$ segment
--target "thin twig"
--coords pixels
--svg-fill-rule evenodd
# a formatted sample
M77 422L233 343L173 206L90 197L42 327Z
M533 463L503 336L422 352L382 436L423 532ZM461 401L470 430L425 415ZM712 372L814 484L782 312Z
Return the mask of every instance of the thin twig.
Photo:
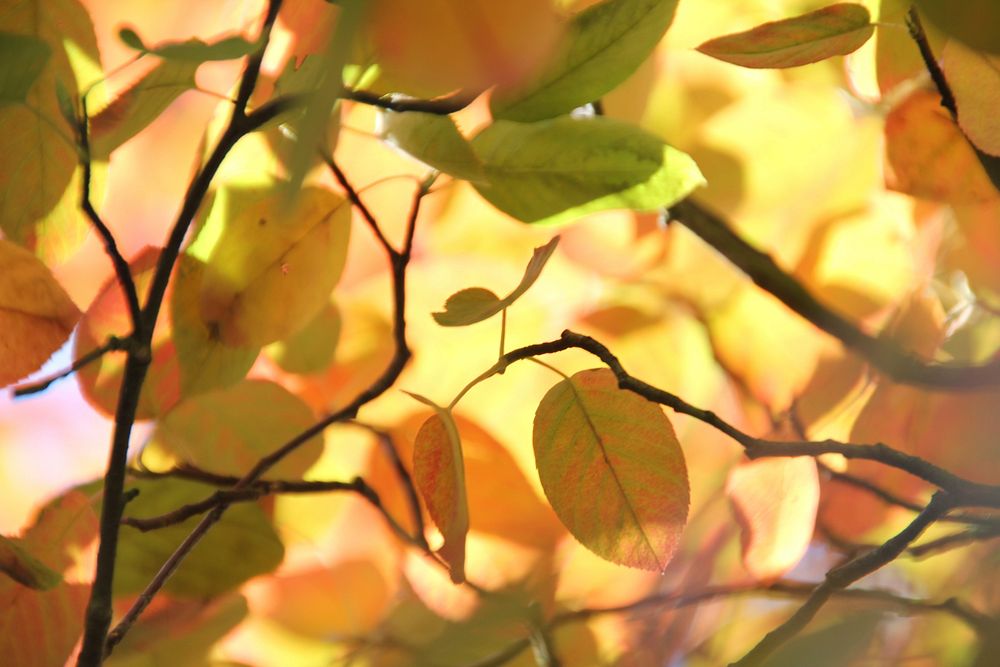
M356 189L351 185L346 176L334 159L327 151L321 151L321 157L330 169L354 206L362 216L386 252L393 256L399 254L385 236L374 216L361 199Z
M447 115L462 110L475 100L478 94L457 93L443 97L434 98L429 100L412 98L401 95L382 95L363 90L357 90L345 88L341 96L346 99L397 112L420 112L438 115Z
M906 23L910 34L917 46L925 66L941 97L941 106L948 110L953 120L957 121L958 113L955 97L948 83L940 66L934 56L915 6L911 6L906 15Z
M68 377L82 368L104 356L107 352L126 350L129 345L129 339L124 339L111 335L105 344L90 351L72 362L70 367L36 382L15 387L12 392L14 397L18 398L42 392L54 383Z
M1000 537L1000 527L994 526L978 526L969 529L949 534L909 548L907 553L916 558L921 558L936 554L970 544Z

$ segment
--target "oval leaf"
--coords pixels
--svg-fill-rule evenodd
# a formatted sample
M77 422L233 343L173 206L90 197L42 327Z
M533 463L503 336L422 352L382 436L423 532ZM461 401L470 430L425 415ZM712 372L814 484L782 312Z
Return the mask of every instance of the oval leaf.
M450 116L426 113L385 111L379 114L378 133L384 141L416 160L454 177L467 180L477 180L483 178L482 165L466 139L462 136Z
M1000 156L1000 123L996 123L996 110L1000 104L1000 56L974 51L956 41L949 41L942 52L942 65L955 98L958 111L958 123L965 134L974 145L989 155Z
M498 120L474 138L472 144L484 165L488 182L474 184L478 192L497 208L524 222L552 224L568 222L588 213L611 209L651 211L672 205L706 182L697 166L689 156L667 145L654 136L632 125L604 117L579 118L564 117L530 124Z
M290 337L269 346L265 353L286 372L300 374L318 373L329 367L333 361L342 328L342 319L339 311L333 303L329 303L304 327Z
M44 363L68 338L80 316L80 312L46 266L31 253L8 241L0 239L0 386L6 386L39 369Z
M609 0L589 7L573 17L563 41L563 46L543 72L528 85L516 87L500 87L492 94L491 107L494 118L521 121L530 121L556 117L600 98L630 76L651 53L672 22L678 0Z
M870 38L874 30L867 8L860 4L840 3L789 19L762 24L750 30L713 39L700 45L697 50L716 59L749 68L787 68L813 63L838 55L845 55L856 50Z
M819 482L815 460L807 457L767 459L742 464L730 472L726 490L741 528L741 540L744 565L750 574L759 580L767 581L776 579L795 566L805 554L813 535L819 500Z
M684 457L669 420L658 406L633 393L619 389L614 373L605 369L583 371L551 388L536 410L533 433L534 452L543 490L562 522L583 545L605 560L632 567L662 571L673 557L688 514L689 486Z
M534 249L532 257L517 288L501 300L490 290L478 287L463 289L450 296L446 301L444 311L433 313L434 318L440 326L463 326L484 320L508 307L529 289L539 276L559 241L559 237L555 236L545 245Z
M24 102L30 89L41 73L51 55L51 48L42 40L29 36L0 32L0 105Z

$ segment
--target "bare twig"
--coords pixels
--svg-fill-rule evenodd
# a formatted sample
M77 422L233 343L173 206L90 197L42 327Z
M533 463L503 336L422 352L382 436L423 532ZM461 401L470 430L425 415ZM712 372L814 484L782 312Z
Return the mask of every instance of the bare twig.
M941 105L948 110L953 120L957 120L958 113L955 98L940 66L934 56L915 6L911 6L906 15L906 23L910 34L919 49L921 57L941 97Z
M908 553L914 557L919 558L937 554L955 548L982 541L993 539L1000 537L1000 526L978 526L965 530L949 534L909 548Z
M87 365L99 359L109 352L128 349L130 339L123 339L112 335L105 344L90 351L74 361L69 368L33 383L18 386L13 389L13 396L17 398L39 393L45 390L54 383L71 375Z
M479 94L458 93L428 100L412 98L401 95L382 95L362 90L345 89L341 95L346 99L397 112L420 112L441 115L446 115L457 112L471 104Z

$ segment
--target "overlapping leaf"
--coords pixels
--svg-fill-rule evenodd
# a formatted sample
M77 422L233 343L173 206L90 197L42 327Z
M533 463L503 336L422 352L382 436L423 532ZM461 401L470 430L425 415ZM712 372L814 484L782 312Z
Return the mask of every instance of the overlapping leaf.
M1000 156L1000 124L996 120L996 110L1000 102L1000 56L975 51L954 40L947 44L942 53L942 67L945 72L958 109L958 122L964 133L977 148L992 156Z
M474 184L478 192L497 208L524 222L551 224L568 222L588 213L610 209L654 210L674 204L705 182L697 166L689 156L667 145L657 138L632 125L602 117L580 118L564 117L535 123L495 122L473 139L472 145L484 165L487 181Z
M340 336L342 325L341 313L332 302L322 308L310 322L297 332L284 340L271 344L264 352L286 372L300 374L318 373L329 367L333 360Z
M0 32L0 105L22 102L26 100L29 91L41 73L51 55L51 48L43 41L31 36Z
M605 368L580 372L554 386L540 402L535 417L533 439L536 462L544 492L562 522L583 545L605 560L637 568L662 571L672 558L687 518L690 491L684 457L669 421L658 406L633 393L619 389L614 374Z
M80 312L46 266L29 252L6 240L0 239L0 386L5 386L38 369L68 338L80 316Z
M379 133L383 140L424 164L457 178L474 181L483 178L482 165L466 139L461 135L451 117L437 114L414 112L401 113L386 111L379 116Z
M157 56L165 60L187 61L200 64L204 62L237 59L247 55L253 51L257 45L240 37L228 37L209 44L197 38L181 42L170 42L162 43L152 48L147 46L136 32L129 28L119 30L119 38L127 45L143 53Z
M529 289L536 281L559 241L559 237L555 236L545 245L535 249L520 283L512 292L502 299L498 297L490 290L478 287L463 289L450 296L446 301L444 311L433 313L434 318L440 326L464 326L485 320L508 307Z
M599 99L631 75L650 54L672 22L678 0L607 0L588 8L572 18L559 49L539 75L520 86L502 86L495 91L491 101L491 108L494 118L521 121L530 121L556 117L582 105Z
M38 590L49 590L62 583L62 577L59 572L53 570L33 555L18 541L0 535L0 571L15 581L25 586Z
M745 67L764 68L777 68L794 67L820 61L836 55L845 55L856 50L872 36L874 29L867 8L860 4L839 3L796 17L764 24L747 31L713 39L699 46L698 50L714 58Z
M937 27L948 35L956 38L973 48L992 53L1000 53L1000 6L993 0L965 0L961 3L948 0L915 0L916 7Z

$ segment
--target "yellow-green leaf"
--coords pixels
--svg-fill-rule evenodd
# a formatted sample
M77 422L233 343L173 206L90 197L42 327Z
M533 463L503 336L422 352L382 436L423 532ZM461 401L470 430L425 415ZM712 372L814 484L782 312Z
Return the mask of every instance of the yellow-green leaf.
M6 386L37 370L67 340L80 316L80 312L46 266L35 256L11 242L0 239L0 386Z
M562 522L581 543L603 559L631 567L662 571L671 560L686 522L689 502L689 484L683 455L671 425L660 407L633 393L619 389L614 373L605 369L582 371L554 386L541 401L535 415L533 441L536 463L545 494Z
M868 9L861 4L839 3L793 18L762 24L750 30L709 40L698 47L699 51L714 58L745 67L758 68L779 68L794 67L820 61L836 55L845 55L856 50L872 36L874 29Z
M189 253L207 262L201 297L201 315L222 341L229 345L258 346L288 337L307 324L327 301L344 267L349 237L351 213L344 199L330 191L317 187L305 187L290 208L282 184L257 188L223 188L217 195L206 221Z
M249 42L241 37L229 37L210 43L194 38L181 42L164 42L153 48L148 47L134 30L127 28L119 30L119 39L128 46L144 53L154 55L166 60L189 61L199 63L210 61L228 60L237 59L247 55L255 49L257 44Z
M539 276L544 266L554 251L559 239L556 235L545 245L535 249L519 285L507 296L501 299L488 289L476 287L461 290L447 298L444 311L431 314L440 326L464 326L485 320L509 306L529 289Z
M483 179L482 165L469 143L460 133L451 117L431 113L385 111L379 115L379 134L384 141L420 162L454 177L467 180Z
M41 73L51 55L51 48L43 41L34 37L4 32L0 32L0 105L22 102L26 100L28 92Z
M332 363L341 332L342 324L340 312L332 302L324 306L309 323L286 339L272 344L266 350L266 354L285 371L298 374L320 373Z

